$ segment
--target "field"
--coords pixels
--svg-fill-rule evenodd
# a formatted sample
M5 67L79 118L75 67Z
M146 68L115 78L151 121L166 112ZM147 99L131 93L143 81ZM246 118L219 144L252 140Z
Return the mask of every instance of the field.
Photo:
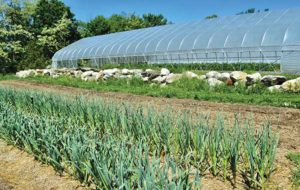
M118 93L98 93L94 91L20 81L2 81L1 86L47 91L47 94L18 91L2 90L1 95L6 97L5 105L1 107L15 117L9 117L12 124L16 119L38 125L35 119L39 115L39 121L48 122L47 125L39 125L38 130L34 130L34 125L30 125L31 131L23 131L23 136L19 139L9 133L5 135L6 140L35 155L36 159L54 166L58 172L66 172L87 184L101 188L109 188L102 183L105 178L95 176L95 172L91 169L93 165L88 160L92 157L91 152L100 151L89 143L80 146L92 151L81 150L76 151L69 147L68 143L61 141L68 136L61 137L59 142L51 142L65 145L61 149L72 155L74 151L80 155L85 164L76 161L76 157L66 156L60 152L62 158L60 162L54 161L57 155L53 154L53 158L49 154L35 148L32 144L35 139L22 139L26 133L38 134L42 135L44 130L55 135L64 134L65 129L74 138L86 138L111 150L111 157L105 157L110 161L112 156L119 164L110 162L100 163L101 167L110 163L107 172L111 179L116 179L107 184L122 184L126 182L127 187L150 185L142 183L143 179L153 185L160 185L159 180L165 185L184 187L197 187L200 183L204 189L214 189L231 188L235 185L239 188L262 188L290 188L292 184L288 177L292 175L291 162L285 157L291 152L299 151L299 135L299 110L295 109L253 106L248 106L241 104L232 104L214 103L184 99L170 99L156 98ZM91 104L85 101L68 100L48 94L48 92L75 96L84 93L92 103L95 97L100 96L104 99ZM118 152L124 152L129 156L126 162ZM135 184L133 180L137 177L142 180L140 184ZM132 168L128 174L128 170L120 170L120 164L126 168ZM102 113L93 113L93 109L102 110ZM47 126L55 127L54 131L48 130ZM78 129L82 129L79 136L72 134L78 134ZM152 112L153 108L160 112ZM74 128L70 125L81 126ZM276 142L279 138L278 149ZM11 101L16 102L11 104L7 105ZM54 124L61 121L60 125ZM66 126L62 129L59 125ZM241 114L235 117L235 113ZM21 129L17 129L13 132L17 132ZM121 175L123 180L119 181ZM267 177L272 173L271 178ZM102 120L98 120L101 115ZM141 155L136 157L131 155ZM131 122L128 118L132 118Z
M94 90L101 92L111 92L130 93L139 95L143 95L155 97L178 98L185 98L199 100L218 102L240 103L256 105L283 107L300 108L300 102L299 93L286 92L284 93L270 93L266 87L262 85L258 85L248 90L244 85L239 85L235 87L221 86L211 89L208 84L204 81L185 79L181 80L162 88L158 85L150 86L150 82L145 84L142 80L133 78L132 80L118 80L110 79L105 81L91 82L86 82L76 78L65 77L55 78L39 76L37 77L31 77L24 79L20 79L13 76L10 75L1 77L0 75L0 80L23 80L43 84L59 85ZM287 78L295 78L295 76L287 75Z

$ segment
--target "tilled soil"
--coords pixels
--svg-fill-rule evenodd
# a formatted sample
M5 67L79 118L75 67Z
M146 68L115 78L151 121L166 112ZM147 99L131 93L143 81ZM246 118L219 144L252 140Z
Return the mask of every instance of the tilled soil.
M84 95L90 97L100 97L106 100L117 102L128 102L135 105L150 105L162 110L170 108L177 111L189 111L195 114L205 114L210 113L213 119L220 113L223 115L227 122L233 122L236 114L238 114L242 117L253 117L254 125L259 128L264 123L268 121L272 123L274 131L278 132L280 136L279 146L277 152L276 162L277 168L272 177L272 188L277 189L288 189L292 188L289 178L291 175L291 164L285 156L290 152L300 152L300 109L282 108L267 106L257 106L241 104L225 103L220 103L187 99L170 99L136 95L120 93L114 93L110 92L106 93L101 93L91 90L87 90L75 88L53 85L41 84L23 81L0 81L0 86L12 87L15 88L33 90L39 90L69 95ZM204 179L203 183L207 188L203 189L230 189L230 185L221 182L215 179ZM0 190L1 188L1 176L4 185L7 180L6 176L2 176L0 171ZM11 170L11 175L14 175L14 170ZM0 167L3 162L0 158ZM33 183L36 180L32 177ZM6 185L8 189L11 188L7 185Z

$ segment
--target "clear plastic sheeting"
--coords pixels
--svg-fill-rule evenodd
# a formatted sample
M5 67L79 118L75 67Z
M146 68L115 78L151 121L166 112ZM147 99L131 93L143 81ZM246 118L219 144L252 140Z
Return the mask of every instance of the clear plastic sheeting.
M293 54L293 68L300 68L295 66L295 64L300 64L298 53L292 53L299 51L300 43L300 9L290 9L286 10L262 12L261 13L247 14L182 23L123 32L116 33L82 39L56 52L52 59L54 67L78 67L79 62L86 61L91 65L96 67L108 63L171 63L175 64L194 63L282 63L283 60L288 62L288 56ZM285 69L289 72L294 69Z

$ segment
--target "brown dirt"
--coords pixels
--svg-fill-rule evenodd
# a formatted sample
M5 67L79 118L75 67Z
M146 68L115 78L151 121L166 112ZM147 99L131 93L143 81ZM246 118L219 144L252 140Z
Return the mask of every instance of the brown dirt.
M218 113L222 113L228 122L232 122L236 113L240 114L242 118L251 115L254 119L254 125L258 127L267 121L272 123L274 131L278 132L280 136L279 146L277 152L276 164L277 168L272 177L272 189L292 189L289 179L291 175L291 164L286 157L287 153L292 152L300 152L300 109L282 108L267 106L257 106L241 104L225 103L219 103L204 101L200 101L188 99L175 99L160 98L136 95L121 93L101 93L91 90L87 90L75 88L53 85L41 84L23 81L0 81L0 85L2 86L33 90L39 90L69 95L84 95L90 97L101 97L105 99L120 102L129 102L138 105L148 105L157 107L161 109L171 108L175 110L185 111L186 110L190 111L195 114L204 113L210 113L214 119ZM211 178L202 180L206 188L203 189L231 189L230 184L226 184L216 179L209 179ZM1 188L1 173L0 175L0 190ZM0 159L0 165L2 162Z
M0 140L0 190L67 190L84 189L78 181L73 180L69 177L66 176L62 177L58 176L52 168L48 166L42 165L38 162L33 159L33 157L22 151L18 149L8 145L4 142Z

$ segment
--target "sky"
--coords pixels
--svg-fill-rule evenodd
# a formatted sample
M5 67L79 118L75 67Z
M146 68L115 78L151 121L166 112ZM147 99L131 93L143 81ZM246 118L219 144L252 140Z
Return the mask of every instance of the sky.
M188 21L200 20L209 15L216 14L220 16L227 16L234 15L239 12L252 8L263 10L268 7L271 10L277 10L291 8L300 8L300 0L63 0L64 3L70 7L73 13L75 13L77 20L88 21L99 15L107 17L115 13L134 13L140 15L147 13L163 14L168 20L177 23Z

